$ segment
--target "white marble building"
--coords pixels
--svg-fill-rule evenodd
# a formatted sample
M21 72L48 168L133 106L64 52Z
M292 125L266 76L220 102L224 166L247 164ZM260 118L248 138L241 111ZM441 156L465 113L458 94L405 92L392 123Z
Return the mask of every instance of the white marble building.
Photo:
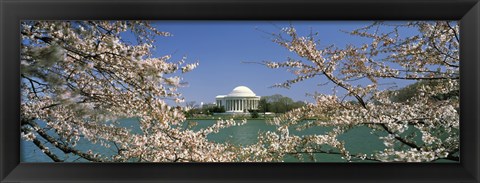
M245 86L239 86L235 88L227 95L220 95L216 96L216 105L220 107L223 106L225 109L226 113L241 113L248 112L249 109L258 109L258 105L260 98L260 96L256 96L256 95L252 90Z

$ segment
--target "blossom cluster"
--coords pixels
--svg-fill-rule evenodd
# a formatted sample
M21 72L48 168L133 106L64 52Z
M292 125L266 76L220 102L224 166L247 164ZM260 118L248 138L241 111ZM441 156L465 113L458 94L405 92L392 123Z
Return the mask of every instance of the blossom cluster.
M156 36L171 36L170 33L159 31L148 22L140 21L24 21L21 28L22 43L21 50L22 102L21 100L22 139L33 141L48 156L55 161L64 161L64 157L54 153L53 148L58 149L66 155L72 154L89 161L102 162L108 161L123 162L141 161L152 162L173 162L186 161L190 162L231 161L239 160L237 155L240 147L225 143L217 143L209 141L206 136L223 128L238 124L232 120L220 121L213 126L197 131L183 128L185 122L184 107L168 105L167 99L178 103L185 100L176 89L183 86L183 81L179 74L191 71L197 67L198 63L186 63L186 58L173 62L170 55L155 57L151 55ZM81 139L114 151L114 155L101 154L92 150L82 150L76 146ZM119 125L119 120L126 118L138 119L140 133ZM131 34L137 41L126 41L121 38L126 34Z
M321 153L340 154L346 161L359 160L369 160L385 162L399 161L416 162L434 161L440 159L459 160L459 50L459 27L457 22L438 21L434 22L419 21L402 24L392 24L385 22L376 22L370 25L346 33L373 40L367 43L358 45L350 45L340 48L333 45L320 49L312 35L305 37L298 35L294 27L283 28L281 33L275 34L273 41L284 47L289 51L295 53L301 59L295 60L290 58L284 62L263 62L267 67L275 69L285 68L293 73L296 78L274 85L288 88L298 82L308 79L322 77L335 86L331 94L315 94L315 102L271 120L271 124L279 127L277 131L263 137L289 147L290 153L301 154L316 152ZM338 136L358 126L367 126L385 144L385 149L369 155L362 153L355 155L349 153L344 143L338 140ZM274 135L284 134L283 126L289 126L299 130L303 130L314 127L334 127L327 135L307 136L289 135L289 138L279 138ZM416 81L417 90L406 99L399 100L399 92L395 90L396 82L402 80ZM322 145L327 145L337 150L336 152L325 152ZM379 87L386 78L393 87ZM407 36L403 35L406 30L417 34ZM278 154L287 149L277 149ZM344 92L337 92L338 88Z

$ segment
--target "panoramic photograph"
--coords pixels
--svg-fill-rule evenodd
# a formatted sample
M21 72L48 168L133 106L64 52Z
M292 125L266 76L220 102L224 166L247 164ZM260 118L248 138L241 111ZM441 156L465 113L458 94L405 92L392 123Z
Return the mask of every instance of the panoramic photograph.
M460 29L458 21L100 21L96 20L46 21L26 20L21 22L20 77L21 106L20 162L121 162L125 163L146 162L207 162L370 163L409 162L460 163L460 52Z

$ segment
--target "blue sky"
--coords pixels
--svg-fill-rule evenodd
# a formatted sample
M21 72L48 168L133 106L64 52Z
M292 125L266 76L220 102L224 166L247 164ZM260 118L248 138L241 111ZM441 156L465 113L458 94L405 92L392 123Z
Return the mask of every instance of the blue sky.
M215 96L229 93L235 87L241 85L247 86L260 96L279 94L290 97L296 101L313 101L311 97L305 95L310 92L331 93L332 85L317 86L321 83L326 83L326 79L321 77L310 79L294 85L290 89L280 88L270 88L273 85L295 77L284 69L270 69L258 64L247 64L241 62L284 61L288 57L299 58L284 48L271 41L271 36L266 33L280 33L279 28L286 27L292 24L300 35L308 35L311 30L319 33L320 47L334 44L340 48L348 44L358 44L366 39L354 37L339 30L349 31L372 23L363 21L346 22L330 21L305 21L301 22L275 21L157 21L153 24L160 30L170 32L174 36L157 38L155 56L160 56L168 54L172 54L172 61L179 60L182 56L187 56L187 62L197 62L201 64L194 70L181 76L188 85L179 90L187 101L196 101L197 104L214 102Z

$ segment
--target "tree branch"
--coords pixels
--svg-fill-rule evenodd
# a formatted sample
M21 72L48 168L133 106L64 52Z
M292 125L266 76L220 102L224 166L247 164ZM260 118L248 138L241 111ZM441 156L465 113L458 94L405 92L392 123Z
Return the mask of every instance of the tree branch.
M95 162L102 162L104 161L100 159L95 157L91 154L89 154L85 153L73 148L60 143L54 138L46 133L33 119L22 119L21 121L22 125L29 125L35 129L37 129L35 131L42 137L50 143L56 147L61 150L66 154L71 153L75 154L87 160Z
M395 136L394 137L394 138L403 143L412 148L414 148L418 150L421 150L421 148L414 143L412 142L407 141L407 140L400 137L393 132L389 129L388 128L386 125L387 124L380 124L381 127L388 133Z

